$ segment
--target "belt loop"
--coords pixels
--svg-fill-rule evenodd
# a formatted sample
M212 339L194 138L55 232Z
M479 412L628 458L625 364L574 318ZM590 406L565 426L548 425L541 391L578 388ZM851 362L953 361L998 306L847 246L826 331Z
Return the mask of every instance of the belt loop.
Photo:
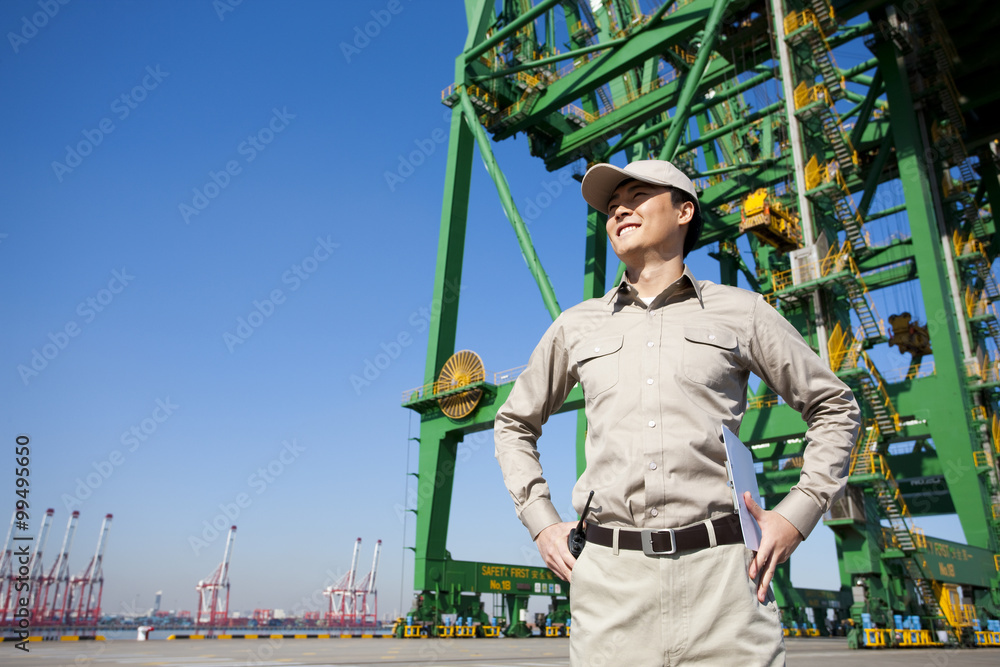
M709 547L713 548L717 546L717 541L715 529L714 525L711 519L708 519L702 522L705 526L707 531L709 542Z
M619 554L619 537L620 527L614 527L613 532L612 541L613 555L618 556Z

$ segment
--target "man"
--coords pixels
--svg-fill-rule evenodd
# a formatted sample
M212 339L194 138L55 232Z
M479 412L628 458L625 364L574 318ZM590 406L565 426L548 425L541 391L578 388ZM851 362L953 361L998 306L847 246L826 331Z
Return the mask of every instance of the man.
M645 159L620 168L607 164L594 165L583 178L582 193L588 204L607 215L607 232L614 252L627 266L623 281L602 298L591 299L562 313L544 335L495 420L496 455L518 514L553 573L572 584L572 665L784 664L784 650L777 609L769 585L776 566L787 559L845 487L847 461L859 426L859 412L852 394L783 317L755 293L695 279L683 259L697 243L703 223L693 183L669 162ZM722 425L737 433L746 405L747 378L752 371L809 423L800 481L774 509L766 512L747 498L749 509L763 531L757 554L745 549L727 482ZM578 560L568 551L567 536L574 523L562 522L551 501L536 446L543 425L578 381L583 388L587 418L586 469L573 490L574 507L581 513L590 490L595 492L586 520L586 544Z

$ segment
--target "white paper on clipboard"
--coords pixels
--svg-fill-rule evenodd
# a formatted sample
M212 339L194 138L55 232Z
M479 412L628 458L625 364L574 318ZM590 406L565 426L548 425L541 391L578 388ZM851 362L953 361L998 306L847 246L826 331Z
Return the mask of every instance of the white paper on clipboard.
M759 550L761 530L755 519L749 513L743 495L745 491L749 491L754 501L761 507L763 506L759 492L753 458L749 449L723 424L722 429L727 458L726 464L730 488L733 495L734 506L738 512L745 546L754 551Z

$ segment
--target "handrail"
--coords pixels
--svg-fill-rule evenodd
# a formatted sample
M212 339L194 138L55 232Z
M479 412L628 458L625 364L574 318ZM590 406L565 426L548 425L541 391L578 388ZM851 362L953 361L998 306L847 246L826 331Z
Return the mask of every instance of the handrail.
M995 413L992 418L991 431L992 441L994 446L994 450L996 454L1000 455L1000 418Z
M828 353L831 369L835 371L839 370L844 357L846 354L846 343L847 335L839 321L838 321L829 335L828 342Z
M813 103L823 101L830 105L830 98L828 90L824 84L817 84L809 87L804 80L795 88L793 95L796 110ZM840 124L838 117L838 125Z
M811 23L813 23L818 31L822 34L819 24L814 12L808 8L798 12L794 11L790 12L784 19L784 33L787 35Z
M415 388L406 390L402 392L402 403L407 403L423 399L428 399L443 391L441 383L435 380ZM492 385L499 386L514 382L517 378L527 367L527 364L502 371L492 373ZM447 386L447 391L451 392L476 383L471 383L467 385L453 387Z
M878 390L883 400L883 406L888 414L892 415L896 431L900 429L899 416L888 394L882 377L866 351L862 351L860 359L864 361L866 369L875 382Z
M758 397L752 397L748 399L746 410L763 409L761 408L772 407L782 403L781 399L778 395L771 393Z

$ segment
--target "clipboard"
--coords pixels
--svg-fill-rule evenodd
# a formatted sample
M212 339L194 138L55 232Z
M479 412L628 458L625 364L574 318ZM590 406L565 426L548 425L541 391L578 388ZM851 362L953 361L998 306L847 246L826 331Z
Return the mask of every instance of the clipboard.
M754 501L763 508L756 477L753 458L749 449L723 424L722 429L726 455L726 468L729 480L728 485L731 491L735 510L739 517L745 546L756 552L760 547L761 529L748 510L743 497L744 491L749 491Z

